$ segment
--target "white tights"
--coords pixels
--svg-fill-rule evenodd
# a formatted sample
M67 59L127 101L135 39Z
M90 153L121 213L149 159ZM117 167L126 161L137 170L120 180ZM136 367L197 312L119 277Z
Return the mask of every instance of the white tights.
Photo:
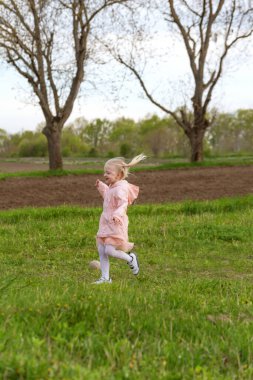
M131 260L131 257L126 253L122 251L116 249L114 246L110 245L105 245L98 243L98 250L100 259L100 263L101 267L102 277L109 279L109 256L124 260L128 262L132 261Z

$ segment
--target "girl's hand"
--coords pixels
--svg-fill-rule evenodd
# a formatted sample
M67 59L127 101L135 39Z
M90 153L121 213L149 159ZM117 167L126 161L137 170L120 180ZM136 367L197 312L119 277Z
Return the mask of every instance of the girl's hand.
M99 186L99 182L100 182L97 178L95 185L97 188Z
M122 224L121 220L117 217L113 217L112 220L116 225L122 225Z

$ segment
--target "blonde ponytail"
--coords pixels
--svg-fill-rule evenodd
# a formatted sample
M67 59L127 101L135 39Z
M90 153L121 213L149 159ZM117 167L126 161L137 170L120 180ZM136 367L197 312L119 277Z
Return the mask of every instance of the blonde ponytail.
M128 177L129 171L130 168L136 165L140 162L147 158L143 153L141 154L136 156L128 163L126 163L122 157L117 157L109 160L105 163L105 167L112 166L114 166L118 171L118 172L122 174L122 179L124 179Z
M146 160L146 156L142 153L141 154L136 156L127 164L124 165L127 167L132 167L136 165L140 162L144 160L145 158Z

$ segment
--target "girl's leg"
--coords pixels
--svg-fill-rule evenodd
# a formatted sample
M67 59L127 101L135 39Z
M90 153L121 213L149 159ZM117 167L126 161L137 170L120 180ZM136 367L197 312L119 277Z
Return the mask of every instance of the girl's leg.
M124 252L116 249L114 246L110 245L105 245L105 253L107 256L107 257L109 256L124 260L128 262L131 262L132 259L131 256Z
M105 252L105 248L106 246L102 244L98 243L97 246L99 254L100 260L101 269L102 277L108 280L109 278L109 260L108 256Z

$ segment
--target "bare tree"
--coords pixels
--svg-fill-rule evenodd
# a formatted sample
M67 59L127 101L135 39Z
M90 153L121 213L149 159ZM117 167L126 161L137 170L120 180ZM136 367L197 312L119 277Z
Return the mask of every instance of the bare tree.
M192 93L187 93L188 101L174 111L165 102L158 100L149 87L143 73L138 67L138 60L132 49L129 56L120 50L113 56L137 78L147 98L161 110L173 117L189 139L191 150L191 162L202 161L203 157L203 141L206 130L212 125L213 119L208 113L208 107L211 101L214 90L224 71L224 63L228 54L238 42L251 36L253 32L253 9L250 5L252 1L234 0L159 0L157 7L162 15L170 31L178 34L185 47L189 61L193 82L193 88ZM169 94L170 99L174 94Z
M114 6L124 4L128 0L57 0L53 1L47 0L0 0L0 51L3 58L22 76L27 80L42 110L45 120L45 125L43 132L48 141L49 161L50 169L62 169L61 140L61 133L64 125L71 113L82 82L87 79L85 75L85 68L89 60L94 59L95 35L96 28L102 28L105 22L105 11Z

